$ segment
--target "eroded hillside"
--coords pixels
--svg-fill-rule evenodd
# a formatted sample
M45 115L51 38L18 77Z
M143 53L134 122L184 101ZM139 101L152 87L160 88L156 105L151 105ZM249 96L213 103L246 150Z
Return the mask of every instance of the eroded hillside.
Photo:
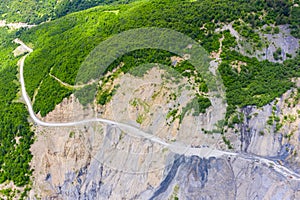
M19 9L21 2L11 1L2 11L2 18L11 21L36 22L49 21L36 26L13 30L3 27L1 61L2 100L1 151L0 169L1 194L6 198L23 198L27 195L32 199L195 199L203 198L212 199L299 199L299 193L299 90L299 1L218 1L183 1L153 0L135 2L124 5L117 4L97 7L67 15L71 12L97 5L101 1L93 1L89 4L82 4L78 1L29 2L23 10ZM191 64L190 53L180 55L165 50L146 48L128 52L116 58L102 74L101 80L93 79L86 83L76 82L80 68L86 64L86 59L97 45L125 31L145 27L167 28L182 33L204 48L211 60L207 60L210 74L220 74L225 89L213 98L211 88L204 76ZM31 101L27 102L20 84L21 70L17 71L16 63L19 58L19 66L24 66L25 89ZM11 42L17 37L26 43L18 47ZM33 109L28 118L24 102L29 110L32 103ZM188 43L183 47L186 51L196 46ZM65 127L53 125L74 123ZM7 11L11 6L16 14ZM33 4L35 13L30 11Z

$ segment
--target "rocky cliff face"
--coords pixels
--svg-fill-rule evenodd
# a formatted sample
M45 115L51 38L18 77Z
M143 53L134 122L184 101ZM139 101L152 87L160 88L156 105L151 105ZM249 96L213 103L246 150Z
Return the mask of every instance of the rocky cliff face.
M300 120L299 112L300 108L299 103L299 93L298 89L293 89L288 91L281 97L276 99L272 103L261 108L258 108L254 106L248 106L240 110L243 117L243 122L236 127L237 133L232 130L228 135L234 145L236 149L240 149L240 151L262 156L266 157L277 162L291 167L297 171L299 171L299 159L297 153L299 150L299 142L300 138L299 125Z
M178 87L172 83L162 84L160 77L161 71L154 68L142 79L126 75L121 79L115 81L114 85L121 85L110 104L105 107L85 109L72 97L64 100L52 113L42 120L49 121L64 121L90 118L95 116L94 111L106 118L128 123L150 132L170 143L177 140L195 148L204 148L211 147L227 151L237 152L239 156L200 157L199 155L187 156L174 153L164 146L147 139L128 133L124 132L114 125L93 124L87 124L71 128L48 128L36 127L37 139L32 147L33 157L32 166L35 170L33 188L30 195L30 200L39 197L43 199L84 199L88 200L101 199L232 199L300 199L300 182L289 176L285 176L274 169L274 164L282 165L300 173L299 143L300 137L299 125L300 119L300 95L298 89L291 89L279 98L261 108L253 106L247 106L238 110L241 122L225 130L227 138L223 142L221 134L208 134L198 127L210 128L210 122L219 120L224 108L215 111L211 110L197 118L190 116L186 117L180 125L178 119L167 121L165 115L178 103L169 98ZM292 54L299 48L299 44L293 43L292 47L285 44L293 39L285 32L286 27L281 27L279 35L273 37L266 35L274 47L281 47L283 51ZM189 92L183 90L175 94L181 102L186 100L189 96ZM244 159L246 154L268 159L268 163L263 163L256 159ZM233 149L229 150L226 140L230 143ZM216 68L221 59L214 63Z
M35 172L34 189L31 193L31 200L38 196L45 199L135 199L190 199L300 199L300 183L275 171L272 167L272 161L298 170L299 160L297 155L299 135L295 133L288 139L285 135L292 131L293 124L286 124L282 126L281 131L276 132L272 131L274 125L268 125L267 121L272 114L273 104L260 109L249 107L241 110L245 117L245 121L238 127L241 131L237 133L228 133L228 137L235 148L234 150L264 156L270 160L269 166L254 160L250 161L237 156L227 156L204 158L197 156L189 157L175 154L154 143L127 135L115 127L98 125L93 128L87 129L83 126L75 129L52 129L38 130L40 134L32 148L34 154L33 165ZM260 135L263 129L265 135ZM290 129L284 129L286 125Z
M165 169L161 169L154 172L133 173L124 172L119 169L113 169L93 158L90 164L83 167L78 171L71 171L65 174L64 182L58 185L54 185L51 179L51 174L47 174L46 181L53 186L53 193L47 197L53 199L90 199L88 200L98 199L196 199L296 199L300 198L300 183L292 180L277 173L270 167L262 166L254 161L250 162L237 157L225 157L204 159L197 156L187 157L180 155L170 155L174 158L167 164ZM132 163L133 165L139 163Z
M290 57L294 57L296 55L299 48L299 39L293 37L290 33L289 25L283 25L277 26L278 30L278 33L263 33L267 26L267 25L263 26L261 30L253 30L260 35L259 36L264 44L263 47L259 48L254 47L253 44L251 44L233 28L232 23L228 24L229 25L225 25L221 28L222 29L218 28L214 31L218 32L226 30L229 30L231 34L236 40L238 45L235 50L246 56L251 57L255 57L259 60L267 60L271 62L277 62L281 63ZM274 58L274 53L279 49L281 50L277 57L278 58ZM272 28L276 28L273 25Z
M35 199L34 192L44 199L87 199L91 200L98 199L224 199L300 199L300 182L284 176L273 169L271 161L280 162L285 165L297 168L298 164L293 153L296 148L294 138L298 140L299 136L295 135L288 140L283 136L294 129L289 128L287 132L274 132L274 125L268 125L268 120L274 110L275 102L260 109L250 106L242 109L241 113L245 116L244 121L238 126L240 133L228 133L228 135L235 134L235 140L230 140L235 147L235 151L245 152L270 158L270 165L265 165L254 159L248 160L238 156L226 156L203 158L196 156L187 156L175 154L152 142L125 134L115 126L109 126L96 125L89 129L83 126L70 129L37 130L41 133L33 146L35 174L35 189L30 198ZM284 113L284 97L276 105L283 110L277 114ZM293 127L291 124L284 124L280 130L285 130L285 126ZM290 97L289 92L283 96ZM261 131L265 131L264 136L261 135Z
M255 163L251 162L246 162L238 158L224 158L226 157L203 159L196 156L191 157L179 157L176 163L175 161L159 187L155 189L155 191L150 199L169 199L176 196L180 199L285 199L296 199L300 196L296 192L299 188L299 183L291 182L288 180L275 173L269 168L259 166Z

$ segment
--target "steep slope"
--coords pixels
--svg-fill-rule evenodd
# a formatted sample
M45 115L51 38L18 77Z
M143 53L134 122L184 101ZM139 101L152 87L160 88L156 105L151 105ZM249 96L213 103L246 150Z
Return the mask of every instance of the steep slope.
M93 110L102 116L125 121L146 131L157 132L157 136L164 140L198 148L204 148L208 145L218 149L236 151L239 156L231 158L223 157L205 159L195 156L175 155L145 139L130 137L115 127L90 124L72 129L55 128L51 129L34 126L37 136L37 140L32 147L34 175L31 197L40 196L44 198L79 199L111 198L160 199L171 198L196 199L200 196L206 198L221 199L225 196L229 199L239 198L246 199L254 197L282 199L282 194L293 199L298 199L299 183L273 169L274 164L287 166L298 172L298 107L293 105L299 102L291 97L285 98L287 90L292 91L297 95L295 80L299 75L299 1L221 1L217 0L209 1L154 0L136 2L124 5L102 6L71 14L53 21L44 23L29 30L21 30L5 39L10 42L15 37L20 37L35 50L26 58L25 69L26 89L32 99L35 111L44 121L58 121L79 120L73 115L74 109L82 116L94 116L85 110L89 105L81 106L72 94L78 70L88 54L101 42L121 32L135 28L150 27L170 28L185 34L197 41L207 50L213 60L211 64L212 69L220 71L226 90L226 98L228 105L225 125L216 130L222 134L214 134L203 128L199 130L199 124L206 126L219 115L209 111L212 102L208 102L205 96L208 91L200 76L186 80L197 82L197 87L187 87L178 93L177 88L164 83L165 88L161 89L156 85L146 84L137 89L130 88L139 84L120 84L127 80L133 81L146 74L168 79L177 84L177 80L159 71L152 71L147 68L135 73L129 72L132 68L146 63L163 64L187 76L191 76L193 68L186 62L187 58L154 49L143 49L128 53L118 58L110 66L105 75L104 84L100 83ZM9 93L13 96L3 95L3 107L1 113L4 119L1 133L9 133L4 141L2 169L3 181L10 180L19 185L29 184L29 176L32 172L28 167L28 163L31 159L28 149L33 141L24 106L13 102L17 89L15 78L16 68L6 67L16 65L16 59L6 56L10 53L4 52L3 60L12 60L12 63L6 63L0 73L3 78L4 94ZM85 1L92 4L82 4L83 1L62 1L60 11L54 1L47 5L40 0L32 16L20 11L20 15L3 14L13 21L20 19L30 22L39 22L98 4L100 1ZM188 92L197 90L204 94L198 100L203 106L198 108L197 116L189 115L185 121L181 121L183 108L176 105L191 97ZM254 158L250 161L242 159L244 154L251 155L252 153L268 159L269 164L259 163ZM143 169L141 174L127 172L124 168L132 170ZM154 173L144 166L151 168L153 163L158 163ZM13 44L3 46L12 52ZM156 110L164 110L163 115L156 115ZM136 156L136 152L144 152L141 157ZM129 182L137 186L131 189ZM32 9L29 2L27 11ZM274 101L283 95L283 99ZM214 193L218 188L221 193ZM16 156L22 151L22 156ZM1 193L11 193L5 190ZM183 83L185 78L178 82Z
M55 19L77 11L84 10L98 5L115 4L119 4L128 3L135 0L124 1L126 0L84 0L86 1L80 0L45 0L41 1L35 0L22 1L14 0L4 0L0 2L0 19L5 20L9 22L24 22L32 24L38 24L42 22Z

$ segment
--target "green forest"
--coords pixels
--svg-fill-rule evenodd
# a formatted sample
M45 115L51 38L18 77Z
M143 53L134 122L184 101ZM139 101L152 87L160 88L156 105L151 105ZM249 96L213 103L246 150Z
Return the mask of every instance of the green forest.
M154 27L169 28L185 34L197 41L209 52L217 51L219 47L219 39L224 37L221 57L223 61L219 68L226 90L226 98L228 103L227 118L238 108L248 105L264 106L293 86L290 78L299 76L300 57L299 52L296 58L287 60L282 64L265 61L260 62L255 58L250 58L242 55L233 49L237 44L234 37L227 31L217 33L213 31L223 23L234 22L233 26L237 31L258 48L262 45L254 29L261 29L263 25L275 25L290 24L291 34L300 39L300 7L295 7L289 0L204 0L200 1L180 0L160 0L138 1L122 0L118 1L106 0L65 0L59 1L53 0L43 1L31 0L26 1L12 0L5 0L0 2L0 19L5 19L10 22L24 22L38 24L42 22L49 21L33 28L13 31L4 28L0 28L0 113L1 117L0 126L0 183L12 180L18 187L30 183L30 176L32 172L28 166L32 156L29 150L34 134L31 130L25 105L18 101L20 88L17 78L17 68L16 63L19 58L14 58L12 52L16 46L11 41L18 37L35 49L26 59L24 73L27 92L32 99L36 89L40 88L35 99L34 110L44 116L53 110L57 104L74 92L59 84L50 74L69 84L74 84L78 70L90 52L101 42L114 35L130 29L145 27ZM170 65L170 57L174 55L169 52L145 49L125 54L109 66L110 70L115 68L122 62L126 63L122 68L122 72L130 72L130 68L145 63L158 63ZM195 110L197 115L211 105L208 99L198 95L188 107L197 104L203 105ZM104 91L100 92L97 98L99 104L106 104L115 91ZM185 70L192 67L188 62L184 62L176 69L185 76L192 76ZM233 61L239 61L247 63L247 67L242 67L240 72L230 66ZM199 81L199 87L203 92L207 92L207 88L203 82ZM82 99L86 103L90 99ZM279 32L275 27L273 32ZM293 2L300 4L299 0Z
M30 130L30 126L28 120L29 115L24 104L17 101L21 97L18 95L19 87L17 76L18 72L16 63L18 59L13 56L12 51L17 47L11 42L15 37L15 33L3 28L0 28L0 104L0 139L1 143L0 148L0 183L7 181L13 181L18 186L22 186L28 184L30 181L30 177L32 172L29 165L32 157L30 150L29 152L30 147L33 142L33 137L34 133Z
M125 4L135 0L59 0L61 1L53 0L28 0L24 1L16 0L2 0L0 3L0 20L6 20L9 22L24 22L32 24L38 24L49 20L53 20L74 12L87 9L98 5L115 4Z

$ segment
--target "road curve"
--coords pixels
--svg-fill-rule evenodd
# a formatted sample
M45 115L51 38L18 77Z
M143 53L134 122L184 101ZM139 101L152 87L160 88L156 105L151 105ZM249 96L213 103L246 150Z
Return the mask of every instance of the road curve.
M27 94L25 85L24 76L24 63L26 58L33 50L22 42L21 40L15 38L14 42L19 44L23 46L24 48L28 50L29 54L26 55L21 58L19 62L20 68L20 78L21 90L22 96L27 106L30 116L35 123L42 126L53 127L67 127L79 125L88 123L93 122L99 122L107 124L115 125L129 134L133 132L135 136L137 136L145 138L165 146L168 146L169 144L165 142L161 139L151 134L145 132L133 126L126 124L121 123L106 119L100 118L95 118L89 119L73 122L64 122L66 123L58 122L45 122L41 120L36 116L34 111L32 105L31 101Z
M130 135L141 137L162 145L170 149L172 152L188 156L196 155L201 157L210 158L208 157L235 156L246 160L255 161L259 163L259 164L271 167L276 171L281 174L294 180L300 181L300 175L289 169L284 166L278 164L273 161L259 156L241 153L230 152L209 148L195 148L181 144L176 143L170 144L166 142L160 138L153 135L145 132L134 126L109 120L108 119L98 118L89 119L75 122L57 123L44 122L37 117L33 109L31 101L28 96L26 90L23 72L24 72L24 63L26 58L33 50L25 44L19 39L15 39L14 42L19 44L23 46L29 53L21 58L19 62L20 70L20 79L22 96L27 106L30 116L36 124L41 126L52 127L67 127L79 125L94 122L99 122L103 123L117 126L126 133Z

